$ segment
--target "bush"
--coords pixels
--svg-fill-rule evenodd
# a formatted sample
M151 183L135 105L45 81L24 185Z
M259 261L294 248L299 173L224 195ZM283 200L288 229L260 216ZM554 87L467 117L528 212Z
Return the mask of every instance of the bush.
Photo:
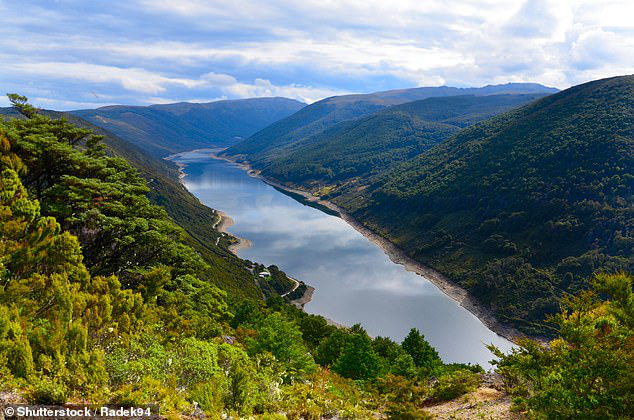
M457 397L473 391L480 385L480 375L469 370L461 369L448 374L441 376L437 382L434 385L430 393L430 399L440 401L444 401L453 399Z
M507 356L491 346L499 358L497 371L501 373L518 409L527 409L530 415L540 418L623 418L624 414L634 412L634 352L631 344L634 334L634 298L631 275L619 274L598 274L594 281L594 290L586 291L574 297L564 299L563 310L551 319L559 327L560 337L550 342L548 348L537 341L527 339L519 341L519 347Z
M215 373L219 371L218 362L218 352L216 344L198 340L194 338L185 338L178 348L175 359L174 365L174 372L179 383L184 386L188 387L201 382L207 381L213 377Z
M33 381L33 386L27 397L28 401L33 404L56 405L61 405L65 404L69 396L69 392L67 387L57 379L46 377L42 377Z

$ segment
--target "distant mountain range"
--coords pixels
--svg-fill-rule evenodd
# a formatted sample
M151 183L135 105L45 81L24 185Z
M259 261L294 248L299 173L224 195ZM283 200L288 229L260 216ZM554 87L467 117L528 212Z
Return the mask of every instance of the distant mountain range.
M550 94L558 91L556 89L530 83L514 83L477 88L433 87L424 87L363 94L336 96L319 101L307 106L300 111L275 123L256 133L246 140L229 149L227 153L234 155L261 153L293 143L318 133L340 122L351 120L367 115L388 107L418 100L434 97L440 97L470 95L482 96L496 94Z
M306 105L293 99L281 98L254 98L252 99L219 101L208 103L178 103L162 105L140 106L127 106L121 105L73 111L70 112L95 125L106 129L154 156L163 157L174 153L206 147L227 147L247 137L278 120L287 117Z
M498 94L487 96L460 96L434 97L393 106L353 120L344 121L319 132L285 145L246 155L247 160L270 177L291 180L305 184L316 183L344 183L352 179L359 179L368 182L370 177L383 172L445 140L464 127L498 114L526 104L544 96L544 94ZM224 152L229 155L240 148L240 144Z

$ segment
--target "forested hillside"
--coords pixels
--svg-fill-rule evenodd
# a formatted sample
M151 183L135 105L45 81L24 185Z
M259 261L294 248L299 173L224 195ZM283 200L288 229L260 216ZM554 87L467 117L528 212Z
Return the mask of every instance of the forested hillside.
M500 320L533 334L552 333L542 322L544 315L557 311L562 296L587 289L590 276L597 271L633 270L634 257L634 75L591 82L577 86L463 130L447 141L384 174L366 189L341 189L327 197L346 209L365 224L390 239L414 258L439 270L468 290L490 308Z
M241 100L229 100L206 103L178 103L162 105L140 106L109 106L96 109L77 110L71 112L95 125L106 129L154 156L163 157L174 153L208 147L227 147L267 126L300 110L306 104L286 98L253 98Z
M485 96L457 96L430 98L394 106L365 117L341 123L319 133L288 145L260 153L245 155L251 165L261 170L264 175L309 187L314 184L322 185L330 191L350 182L363 185L371 182L374 177L404 161L411 159L446 139L463 127L528 103L544 95L504 94Z
M322 100L307 106L298 112L267 127L253 135L249 138L229 148L225 153L229 155L247 155L250 160L260 159L268 152L274 153L280 148L303 140L319 133L339 123L362 117L388 107L427 98L468 95L483 96L502 93L525 94L550 94L557 90L534 84L525 84L519 83L478 88L426 87L353 95L336 96Z
M253 276L244 269L245 263L228 250L231 238L220 234L214 227L217 223L219 217L214 210L205 206L179 183L178 170L172 163L150 156L134 146L106 131L72 114L45 110L37 112L55 119L65 118L76 126L92 131L95 135L102 136L101 143L106 146L104 152L108 155L122 158L132 165L144 179L148 187L147 197L153 204L160 205L177 224L184 229L183 241L201 255L212 271L224 274L214 276L214 280L219 286L237 296L259 297L261 292L253 281ZM0 114L7 118L25 119L16 107L0 108Z

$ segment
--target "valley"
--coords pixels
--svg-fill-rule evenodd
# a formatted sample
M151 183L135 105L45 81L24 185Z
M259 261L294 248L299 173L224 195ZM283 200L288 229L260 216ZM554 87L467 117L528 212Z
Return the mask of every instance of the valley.
M438 351L444 362L468 362L488 367L491 355L482 343L493 343L508 352L512 344L491 332L479 320L457 304L455 299L468 310L474 310L464 292L451 285L440 276L409 260L403 261L401 255L384 241L379 243L376 237L364 237L346 216L341 219L300 203L264 183L258 178L249 176L243 168L210 156L210 150L179 154L178 161L185 166L184 185L205 204L227 213L234 221L229 230L233 235L250 240L249 246L236 250L241 258L277 266L290 276L301 280L315 288L311 301L305 304L304 309L309 313L318 314L347 326L360 323L374 336L386 336L399 342L413 326L418 328Z
M574 383L576 366L599 372L610 358L609 396L620 408L599 401L594 405L604 413L627 408L631 353L624 344L630 334L632 250L632 75L587 83L551 95L540 85L511 84L532 92L459 95L461 89L428 88L329 98L308 106L285 102L275 122L246 123L251 114L237 111L235 123L254 133L249 137L205 135L188 140L191 121L157 117L143 107L143 130L109 132L121 123L132 128L129 111L91 118L100 128L75 114L35 109L20 95L8 95L14 107L0 109L3 171L3 261L8 288L1 293L0 324L0 349L12 349L0 363L8 383L30 402L61 404L83 398L114 403L158 387L174 403L160 403L171 413L182 413L202 400L205 413L304 413L303 402L317 398L319 414L349 412L360 418L402 412L417 416L495 412L500 416L534 405L539 412L565 411L586 401L583 394L560 392L566 403L536 407L553 386L539 380L552 374ZM94 362L104 367L97 376L69 383L65 359L79 372L90 372ZM57 339L50 349L38 341L50 331L66 340L86 336L70 348ZM146 143L158 133L182 136L174 143ZM172 104L168 112L192 111L190 105ZM235 106L230 100L209 112L223 115L222 108ZM518 379L535 387L527 396ZM255 392L278 384L279 393ZM300 391L311 395L289 402ZM208 392L223 398L211 401Z
M449 132L431 144L414 149L413 156L398 149L404 136L390 137L400 125L391 124L386 132L381 130L385 121L392 121L393 109L410 107L409 115L446 115L449 102L460 103L461 118L471 119L462 97L441 98L444 103L422 107L436 98L400 105L327 129L309 141L300 136L282 146L279 156L264 149L243 153L250 139L221 153L237 161L245 161L269 179L339 206L373 232L405 251L409 257L444 274L494 312L498 320L534 337L552 334L550 327L542 322L545 316L557 312L561 294L582 290L593 272L600 267L612 270L632 270L633 258L630 246L615 245L631 226L632 188L629 181L633 162L631 125L633 109L631 104L632 76L590 82L550 96L455 132ZM419 136L428 130L424 125L419 128L407 128ZM607 220L600 231L596 226L596 220ZM255 143L268 128L252 137ZM482 98L468 98L481 103L477 110L482 110ZM586 207L589 202L597 203L595 208Z

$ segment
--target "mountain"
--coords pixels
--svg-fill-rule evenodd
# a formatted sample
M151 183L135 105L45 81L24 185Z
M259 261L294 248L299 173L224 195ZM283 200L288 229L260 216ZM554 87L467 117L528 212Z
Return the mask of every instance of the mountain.
M387 91L368 94L345 95L327 98L307 106L298 112L271 125L256 133L246 140L231 147L225 152L229 155L251 155L284 146L315 134L340 122L355 119L391 106L432 97L438 97L468 95L487 95L499 93L529 94L536 93L549 94L558 91L556 89L534 84L517 83L504 85L488 86L481 88L427 87Z
M286 98L254 98L241 100L229 100L198 104L194 103L178 103L162 105L140 106L109 106L96 109L87 109L70 112L95 125L106 129L154 156L163 157L174 153L201 148L230 146L240 139L245 138L267 126L300 110L306 104Z
M406 89L393 90L375 93L383 99L396 99L400 101L414 101L431 97L449 96L470 95L480 96L506 94L550 94L557 93L559 90L555 88L549 87L534 83L508 83L497 85L489 85L479 88L461 88L442 86L444 87L425 87Z
M326 196L367 226L390 240L414 258L438 270L471 292L501 320L532 334L547 332L541 321L545 314L557 311L562 296L588 288L591 275L596 271L634 270L634 100L634 76L622 76L579 85L460 131L448 140L382 174L366 188L341 188Z
M463 96L435 97L393 106L361 118L340 123L316 134L279 148L246 156L251 165L258 168L267 176L309 186L315 183L324 184L331 190L353 180L357 183L367 184L371 178L406 160L410 159L448 138L464 127L511 109L524 105L544 96L542 94L502 94L487 96Z

